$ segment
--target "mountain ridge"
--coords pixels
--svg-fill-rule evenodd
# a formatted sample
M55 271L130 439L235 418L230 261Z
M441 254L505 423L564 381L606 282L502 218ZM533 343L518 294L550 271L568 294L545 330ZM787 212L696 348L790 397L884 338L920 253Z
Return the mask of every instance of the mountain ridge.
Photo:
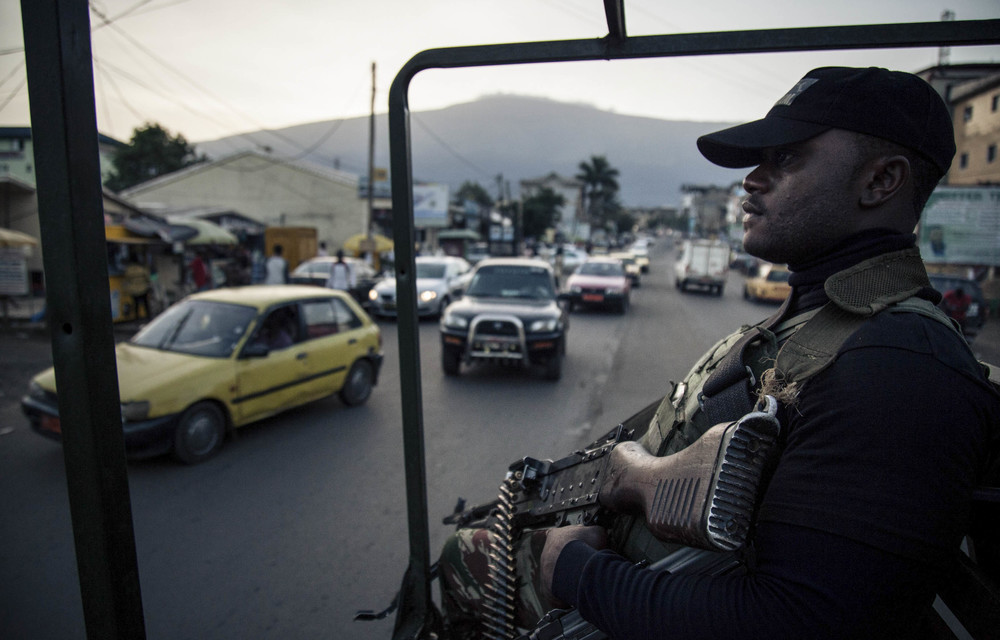
M620 199L626 207L678 206L683 184L729 184L742 178L743 172L713 166L699 154L694 143L698 136L734 124L723 122L676 121L621 114L585 104L506 94L492 94L467 103L410 114L411 154L414 180L448 184L454 191L466 180L481 183L494 198L497 194L497 176L501 174L514 198L519 196L519 180L540 178L553 172L568 178L577 174L579 164L601 154L619 171ZM251 132L195 143L199 152L215 158L251 148L263 149L284 158L302 159L360 175L367 175L369 116L294 125L278 129ZM375 166L389 168L388 115L377 113Z

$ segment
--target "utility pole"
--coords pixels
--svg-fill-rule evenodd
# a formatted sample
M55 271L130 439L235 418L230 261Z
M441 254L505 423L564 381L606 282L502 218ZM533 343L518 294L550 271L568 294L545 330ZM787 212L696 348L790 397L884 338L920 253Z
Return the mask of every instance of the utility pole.
M944 46L939 48L938 66L947 66L950 62L950 47ZM945 10L941 16L941 21L946 22L954 21L956 16L955 12L950 10Z
M372 85L370 111L369 137L368 180L367 207L366 241L367 247L362 251L368 251L372 252L374 262L374 242L372 230L373 225L374 176L375 128L376 70L376 64L373 60L371 64Z

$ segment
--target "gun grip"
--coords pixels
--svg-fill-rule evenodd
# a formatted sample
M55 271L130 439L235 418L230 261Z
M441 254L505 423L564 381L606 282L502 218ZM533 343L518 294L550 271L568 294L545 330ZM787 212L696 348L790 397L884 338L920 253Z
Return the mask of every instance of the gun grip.
M599 496L599 502L604 508L625 512L641 511L645 515L650 532L659 539L712 550L733 550L745 545L766 458L777 439L778 423L772 414L754 412L735 423L715 425L685 449L669 456L655 457L635 442L621 443L612 450L607 471Z

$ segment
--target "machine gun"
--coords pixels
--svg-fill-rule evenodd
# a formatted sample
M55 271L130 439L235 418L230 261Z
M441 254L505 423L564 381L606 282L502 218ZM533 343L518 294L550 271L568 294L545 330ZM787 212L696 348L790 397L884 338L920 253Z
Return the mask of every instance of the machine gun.
M736 551L746 543L764 469L776 444L780 426L776 416L777 402L772 396L765 396L762 409L750 412L735 422L715 425L684 450L661 458L648 453L641 445L628 439L631 434L622 425L591 445L557 461L524 458L511 465L495 502L454 514L444 521L461 525L487 516L491 533L484 622L489 638L512 638L516 594L515 545L521 530L556 527L571 524L607 524L616 513L642 513L651 533L660 540L713 551Z

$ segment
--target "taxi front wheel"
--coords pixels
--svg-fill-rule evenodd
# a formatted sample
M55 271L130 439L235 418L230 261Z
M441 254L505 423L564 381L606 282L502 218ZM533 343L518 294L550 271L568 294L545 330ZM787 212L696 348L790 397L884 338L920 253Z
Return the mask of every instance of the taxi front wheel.
M225 434L225 418L220 408L215 404L208 402L200 402L188 408L181 417L174 438L174 456L186 464L193 464L201 462L215 455L223 445Z

